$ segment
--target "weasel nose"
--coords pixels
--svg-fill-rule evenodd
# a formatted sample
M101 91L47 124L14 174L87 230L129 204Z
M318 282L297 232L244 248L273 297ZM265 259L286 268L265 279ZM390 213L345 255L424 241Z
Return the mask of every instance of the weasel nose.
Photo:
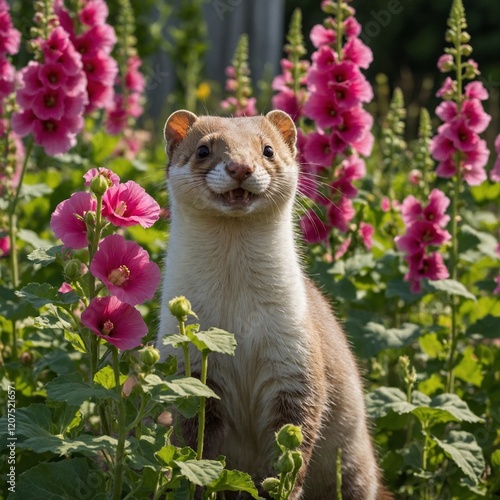
M244 181L246 179L253 173L254 169L253 167L245 164L235 163L237 162L232 162L228 165L226 165L226 170L231 177L236 180L240 182Z

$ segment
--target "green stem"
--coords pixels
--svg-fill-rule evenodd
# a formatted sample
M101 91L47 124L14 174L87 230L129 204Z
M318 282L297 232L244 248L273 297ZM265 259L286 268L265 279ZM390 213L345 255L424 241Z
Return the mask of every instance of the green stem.
M342 500L342 449L338 447L337 451L336 460L336 490L337 500Z
M202 460L205 425L206 397L200 397L200 406L198 416L198 424L197 447L197 459ZM201 374L200 381L206 385L207 381L208 357L209 351L202 351L201 356L202 356L201 363Z
M123 462L124 456L126 431L125 426L125 407L123 398L121 392L122 388L120 382L120 375L118 349L113 347L112 352L113 367L115 382L115 388L118 397L117 412L118 436L118 440L115 461L115 466L113 488L113 500L120 500L121 498L124 470L124 466Z
M187 377L191 377L191 368L189 352L189 343L184 341L181 345L183 350L184 358L185 376ZM179 319L179 332L181 336L185 336L186 335L185 324L184 320Z
M95 216L95 225L92 239L89 243L89 268L94 256L97 251L102 229L101 225L102 223L102 218L101 214L102 210L102 195L96 195L97 200ZM92 382L97 371L99 353L99 338L91 332L90 334L90 379ZM96 297L96 278L89 271L88 276L88 298L89 302Z

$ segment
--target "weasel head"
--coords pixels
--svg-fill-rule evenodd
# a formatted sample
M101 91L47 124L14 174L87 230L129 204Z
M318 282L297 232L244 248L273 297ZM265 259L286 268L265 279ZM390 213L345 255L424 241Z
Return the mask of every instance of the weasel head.
M199 117L189 111L181 110L172 114L167 120L164 131L169 159L168 180L172 203L208 215L238 217L254 214L272 213L290 203L295 194L299 170L295 158L296 128L291 118L283 111L272 111L265 116L229 118L206 116Z

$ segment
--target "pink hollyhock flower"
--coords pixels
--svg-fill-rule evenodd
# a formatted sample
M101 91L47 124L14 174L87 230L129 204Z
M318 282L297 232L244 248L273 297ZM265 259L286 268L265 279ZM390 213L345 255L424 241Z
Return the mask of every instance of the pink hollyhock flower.
M327 215L329 224L333 227L337 228L342 232L348 232L348 225L355 215L355 211L351 200L344 196L336 203L331 203L327 211Z
M73 194L70 198L58 204L51 217L50 225L56 237L62 240L65 246L75 249L85 248L88 244L86 223L83 219L87 212L95 212L96 208L96 201L92 197L90 193L84 192L78 192Z
M489 96L488 92L484 86L481 81L472 81L465 86L465 96L470 99L487 100Z
M347 251L349 247L351 242L351 238L346 238L337 248L334 255L334 260L336 261L340 259L344 256Z
M398 247L407 254L412 255L422 252L427 246L440 246L450 240L451 236L447 231L440 228L434 223L424 220L417 220L407 227L407 231L405 235L396 237L395 240Z
M298 120L302 114L302 107L300 103L298 98L292 89L286 87L279 91L272 99L273 109L279 109L284 111L291 116L294 122Z
M474 132L479 134L485 131L489 124L491 120L491 116L485 112L481 103L478 99L470 99L463 102L461 112L464 117L469 128Z
M443 54L438 60L437 66L440 71L444 73L450 71L453 67L454 63L454 59L452 55L448 54Z
M445 124L442 129L442 132L445 137L452 141L456 149L462 151L470 151L476 148L480 138L468 126L464 119L457 119L449 124Z
M491 181L496 182L500 182L500 133L496 138L495 142L495 146L497 157L497 158L494 165L492 170L490 172L490 177Z
M309 97L304 107L304 113L310 118L316 121L318 126L323 129L336 126L341 124L342 119L339 113L338 106L335 96L332 92L324 94L316 92Z
M352 38L348 40L343 49L344 60L352 62L363 69L367 69L373 61L373 54L370 48L365 45L360 39L356 38Z
M88 307L83 312L81 316L82 323L97 335L116 347L121 350L131 350L141 345L141 340L147 333L148 329L139 311L129 304L121 302L117 297L111 296L93 298Z
M404 223L408 226L416 221L427 221L444 228L449 221L450 217L446 215L446 211L450 203L450 199L441 191L438 189L433 189L429 196L429 203L424 208L422 205L416 198L411 195L404 200L401 206L401 212Z
M300 223L302 231L303 232L305 241L310 244L317 243L325 242L327 238L328 234L328 229L324 222L320 218L313 210L309 210L300 220Z
M21 38L21 33L13 27L8 4L3 2L0 6L0 55L7 54L13 55L18 52Z
M433 280L438 280L447 279L449 276L449 272L444 264L442 255L436 252L434 252L428 255L423 253L418 253L407 257L407 261L409 265L409 270L405 277L406 280L411 281L419 281L424 278L427 278Z
M156 201L140 186L131 180L125 183L110 187L103 196L103 216L116 226L123 227L127 227L139 224L145 228L151 227L155 223L159 216L160 208Z
M40 67L37 65L33 75L34 80L31 85L35 85L35 91L30 94L35 94L42 88L58 89L65 88L65 84L70 78L62 64L56 62L52 63L49 62Z
M373 119L370 113L359 107L346 111L341 112L342 124L337 129L337 133L342 140L348 144L353 143L362 138L365 133L365 131L371 129L373 123Z
M127 71L125 77L125 86L129 91L141 93L144 91L145 85L145 81L144 76L140 73L139 69L142 63L141 59L137 56L131 56L127 61Z
M389 198L387 197L383 197L381 201L381 210L384 212L388 212L391 208L391 203Z
M80 11L78 14L80 21L84 24L91 27L97 25L104 24L107 18L108 14L108 8L106 2L99 0L89 0Z
M370 224L364 222L360 222L359 230L364 244L367 250L370 250L372 246L373 242L374 227Z
M357 20L352 16L349 16L344 22L343 26L344 28L344 32L348 39L354 38L359 36L361 32L361 26Z
M0 237L0 258L7 257L10 255L11 246L10 243L10 237L8 236L2 236L4 237Z
M111 186L113 185L116 186L120 183L120 178L117 174L110 170L102 167L98 168L93 168L87 171L83 176L85 180L84 186L89 186L91 181L96 177L100 175L104 177L108 181L108 185Z
M318 132L312 132L306 136L305 144L303 150L304 155L307 162L321 168L326 168L331 165L333 158L333 153L330 142L330 138L326 134Z
M441 88L437 91L436 96L439 97L450 97L456 90L456 85L454 81L449 77L447 77L444 82Z
M423 176L422 172L416 169L412 169L409 174L409 182L413 185L419 185L420 181L422 180Z
M100 243L98 250L95 254L90 266L90 270L93 275L100 279L112 295L133 306L149 300L153 297L160 282L161 276L160 270L156 263L150 261L148 253L136 243L132 241L126 241L121 235L116 234L105 237Z
M83 120L80 116L75 118L64 116L59 120L42 120L36 119L33 123L32 133L36 143L43 146L44 150L47 155L54 155L64 153L76 144L76 133L83 128Z
M337 61L337 56L335 51L331 47L327 46L321 46L312 56L313 65L309 72L308 79L309 83L319 82L321 78L322 73L329 72L334 65Z
M0 55L0 100L8 95L14 91L15 85L15 69L11 63L4 56Z
M323 45L329 45L335 43L336 39L336 33L332 29L328 29L321 25L315 25L312 29L310 33L310 38L312 43L315 48L318 48Z

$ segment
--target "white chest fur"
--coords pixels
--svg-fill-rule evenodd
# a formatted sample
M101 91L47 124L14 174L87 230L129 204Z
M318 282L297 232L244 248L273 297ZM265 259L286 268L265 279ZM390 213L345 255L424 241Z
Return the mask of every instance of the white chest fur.
M298 376L304 373L307 362L307 338L304 322L306 302L303 278L294 246L290 207L271 220L232 218L225 217L200 219L199 212L193 217L187 212L177 209L174 203L162 298L162 310L160 324L160 337L177 331L177 323L166 306L167 301L178 295L184 295L191 301L193 310L198 314L202 330L214 326L235 333L238 345L235 357L219 356L210 362L209 373L223 390L222 397L230 426L236 435L228 436L227 442L245 450L243 441L259 442L271 416L266 416L266 410L278 391L292 389ZM244 460L253 459L246 448Z

